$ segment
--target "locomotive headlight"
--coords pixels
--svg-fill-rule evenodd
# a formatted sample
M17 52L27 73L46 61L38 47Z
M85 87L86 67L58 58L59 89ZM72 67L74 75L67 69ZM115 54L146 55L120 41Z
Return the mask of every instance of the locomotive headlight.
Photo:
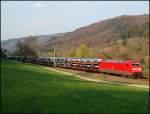
M136 69L141 71L141 68L138 68Z
M140 70L141 72L141 68L132 68L132 70Z
M132 68L132 70L138 70L136 68Z

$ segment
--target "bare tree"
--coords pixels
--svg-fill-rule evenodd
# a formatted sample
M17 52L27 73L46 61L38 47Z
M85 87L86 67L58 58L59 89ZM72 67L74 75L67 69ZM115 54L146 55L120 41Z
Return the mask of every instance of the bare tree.
M36 50L37 46L37 42L36 44L37 40L35 37L29 36L31 37L26 38L22 41L17 41L16 47L18 48L16 49L15 54L17 55L26 57L27 56L37 56L37 51Z

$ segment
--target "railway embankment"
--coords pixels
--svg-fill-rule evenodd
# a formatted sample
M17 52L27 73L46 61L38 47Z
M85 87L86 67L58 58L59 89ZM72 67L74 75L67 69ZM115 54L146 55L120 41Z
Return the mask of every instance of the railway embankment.
M116 76L104 74L96 73L87 72L83 71L74 70L70 69L56 68L49 67L45 67L45 68L55 72L57 72L68 75L68 76L72 76L77 77L84 80L93 82L98 83L104 83L116 85L125 86L136 87L145 88L149 88L149 80L147 79L131 79L123 77Z

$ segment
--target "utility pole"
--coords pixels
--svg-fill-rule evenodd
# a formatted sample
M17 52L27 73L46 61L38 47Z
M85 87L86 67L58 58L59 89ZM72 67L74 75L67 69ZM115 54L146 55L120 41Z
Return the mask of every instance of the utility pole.
M55 66L55 47L54 49L54 68Z
M37 55L37 63L38 65L38 61L39 53L39 48L38 46Z

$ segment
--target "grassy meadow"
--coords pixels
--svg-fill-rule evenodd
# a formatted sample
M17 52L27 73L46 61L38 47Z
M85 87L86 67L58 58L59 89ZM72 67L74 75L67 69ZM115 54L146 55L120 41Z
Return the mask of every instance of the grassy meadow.
M2 60L1 63L1 113L34 113L32 112L39 113L87 113L85 112L94 113L149 113L149 107L148 109L149 101L149 89L131 87L112 85L97 83L88 82L77 78L54 72L46 69L42 66L19 62Z

